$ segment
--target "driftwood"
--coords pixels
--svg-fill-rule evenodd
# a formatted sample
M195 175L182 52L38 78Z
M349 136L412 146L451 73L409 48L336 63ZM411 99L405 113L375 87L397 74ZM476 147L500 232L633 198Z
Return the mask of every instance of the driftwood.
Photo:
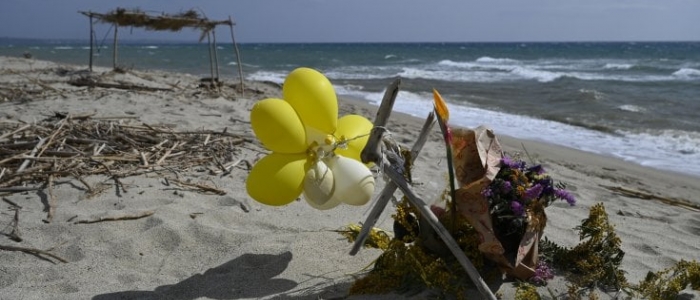
M180 186L193 189L198 190L205 192L212 193L219 195L225 195L226 191L204 184L198 183L192 183L186 182L173 178L168 178L168 181L171 181L175 183Z
M33 248L21 247L12 246L6 245L0 245L0 250L13 251L18 251L23 252L37 256L43 259L50 260L44 257L45 256L52 258L64 263L68 263L67 260L59 256L43 250Z
M379 218L384 209L398 187L393 181L387 182L366 219L359 234L358 235L350 252L350 255L354 255L358 253L370 233L372 228ZM418 138L411 150L411 160L415 160L427 140L429 132L433 127L435 123L435 117L433 113L430 113L426 119ZM393 91L387 90L387 94L396 95ZM387 124L382 124L378 126L384 126ZM398 85L396 87L398 90Z
M361 153L361 157L364 163L373 162L380 166L385 175L402 191L410 203L420 211L421 215L436 232L441 239L445 242L446 246L452 253L460 264L465 270L481 294L483 298L496 300L496 298L477 270L466 256L449 232L440 222L430 209L429 205L414 193L410 187L403 174L398 171L382 150L382 137L396 97L400 81L396 80L388 87L375 119L374 127L367 142L366 146ZM368 224L363 224L362 231L369 230L364 228Z
M120 216L115 216L101 217L92 219L80 220L74 222L74 224L88 224L102 222L110 221L131 220L139 219L153 215L156 211L148 210L150 211L145 211L133 214L129 214Z
M122 83L110 83L94 81L89 79L85 77L81 77L76 79L68 81L69 84L74 86L81 87L88 87L93 88L97 87L102 88L112 88L129 90L146 91L172 91L172 88L162 88L145 86L132 84Z
M119 119L84 116L77 121L70 116L57 115L36 124L0 123L0 193L13 193L48 189L49 201L49 212L45 221L50 222L54 213L55 203L53 192L53 182L64 177L76 178L87 188L86 195L91 197L105 190L109 185L102 184L90 185L82 178L92 175L106 175L122 193L128 189L122 182L122 178L149 173L180 172L196 166L219 169L223 174L242 161L233 157L236 147L252 140L247 137L225 131L204 130L200 131L176 131L167 126L128 122L132 119ZM201 184L179 183L199 192L226 194L223 190ZM222 161L234 163L221 164Z
M620 186L614 186L600 185L607 189L621 194L629 197L633 197L646 200L656 200L669 205L681 207L693 211L700 212L700 205L696 204L684 199L678 199L660 196L649 193Z

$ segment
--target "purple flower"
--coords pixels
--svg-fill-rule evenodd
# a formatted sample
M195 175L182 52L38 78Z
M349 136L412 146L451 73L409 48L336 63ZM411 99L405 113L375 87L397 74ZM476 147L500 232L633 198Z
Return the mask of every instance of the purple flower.
M521 203L517 201L512 201L511 204L511 209L515 215L519 217L524 215L524 211L523 207Z
M501 160L502 165L512 169L520 169L524 166L524 162L520 161L513 160L513 159L507 156L503 156L503 157Z
M541 174L545 173L545 172L544 168L540 165L536 165L536 166L531 167L527 170L530 172L534 172L536 174Z
M511 192L512 190L512 186L511 182L507 181L506 181L502 183L501 189L502 193L507 194Z
M572 206L574 206L576 202L575 198L572 194L567 191L563 189L556 189L554 192L554 194L557 198L565 200L568 203Z
M489 186L488 186L482 190L482 196L486 197L484 198L489 198L493 196L494 193L493 192L492 188Z
M527 200L531 200L538 199L544 188L541 184L536 184L531 187L525 191L525 193L524 198Z
M529 280L535 284L543 285L546 284L547 280L551 280L554 276L552 270L544 261L540 260L537 264L535 271L535 275L529 279Z

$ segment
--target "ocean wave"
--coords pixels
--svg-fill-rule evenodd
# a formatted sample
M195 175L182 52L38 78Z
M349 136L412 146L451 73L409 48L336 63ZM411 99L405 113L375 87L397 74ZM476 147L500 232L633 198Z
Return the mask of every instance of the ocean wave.
M521 67L516 67L510 72L526 79L534 79L540 82L551 82L563 76L562 74L554 72Z
M700 70L695 69L691 68L682 68L672 74L672 76L673 76L684 79L696 79L700 77Z
M282 84L288 74L287 72L278 72L262 71L258 71L246 76L246 80L256 81L260 81L264 82L267 81Z
M502 71L509 72L519 66L511 64L493 64L469 62L461 62L449 60L442 60L437 63L438 66L442 66L452 68L457 68L471 70L477 70L490 71L488 70L497 71Z
M588 95L594 99L592 100L600 100L604 98L605 96L605 94L599 91L592 89L579 89L579 93L583 94L584 95Z
M494 58L486 56L483 57L477 58L475 61L479 63L492 63L490 64L497 63L508 63L510 64L519 62L516 60L508 58Z
M53 49L60 50L69 50L74 49L74 47L68 46L55 46L57 47L53 47Z
M387 54L389 55L385 55L384 59L387 59L396 58L397 56L393 54Z
M628 70L633 68L635 66L631 64L617 63L608 63L603 66L603 69L622 70Z
M481 71L474 71L468 72L444 70L429 70L418 68L403 68L401 72L397 73L396 76L409 79L420 79L435 80L455 82L497 82L505 80L504 75L508 76L507 73L500 73Z
M646 110L645 108L640 106L628 104L624 104L626 105L621 105L616 108L623 111L625 111L638 113L641 112L645 112Z
M144 46L140 48L147 49L157 49L160 47L153 45L148 45L150 46Z

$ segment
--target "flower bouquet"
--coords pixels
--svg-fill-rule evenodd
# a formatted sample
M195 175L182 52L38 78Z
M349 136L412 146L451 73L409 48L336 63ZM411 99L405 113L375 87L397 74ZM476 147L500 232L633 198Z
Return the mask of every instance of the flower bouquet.
M575 202L575 197L565 190L564 184L554 182L541 165L528 166L524 161L505 156L500 160L500 170L490 184L482 190L482 195L488 202L493 231L503 247L504 251L503 255L509 264L500 266L509 274L522 279L528 279L537 274L535 269L538 264L538 243L546 224L545 208L557 200L563 200L573 206Z

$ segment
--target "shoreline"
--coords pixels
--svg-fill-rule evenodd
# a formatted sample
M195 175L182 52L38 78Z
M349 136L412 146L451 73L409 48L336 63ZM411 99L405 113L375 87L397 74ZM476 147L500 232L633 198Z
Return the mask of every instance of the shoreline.
M422 299L425 295L376 295L347 297L352 281L382 253L375 249L364 249L356 256L348 255L351 245L335 231L349 224L363 222L370 205L360 207L344 205L328 211L314 210L303 199L281 207L266 206L250 199L244 185L250 170L242 163L225 175L213 175L216 164L179 169L176 164L167 170L152 166L154 173L120 178L126 191L121 191L110 177L95 175L81 178L92 186L106 186L106 191L88 199L83 183L74 177L56 178L52 194L56 201L54 222L45 223L49 191L45 189L2 196L20 205L19 225L24 241L17 243L0 234L0 244L45 249L66 259L68 263L55 264L28 254L0 250L0 294L9 299L88 299L113 300L126 298L157 299L175 298L182 299L311 299L328 298L367 299ZM179 131L226 131L243 137L244 143L230 146L226 160L254 162L267 153L255 139L249 124L250 107L262 98L282 96L279 88L263 82L246 82L247 90L243 96L226 86L223 95L215 96L197 87L200 79L190 75L158 71L134 70L120 75L101 68L95 74L106 80L170 89L166 91L140 91L109 88L82 88L66 84L72 76L79 76L81 67L17 58L0 57L0 89L4 96L19 95L17 99L0 100L0 127L42 122L57 112L77 115L91 113L93 118L123 116L127 118L104 121L130 125L161 125ZM544 236L560 245L570 248L579 242L575 227L586 217L591 206L603 202L626 253L621 269L626 271L629 283L638 283L650 271L660 271L681 260L700 260L700 225L698 211L616 192L606 187L619 186L660 198L683 199L700 205L700 181L693 177L645 167L617 159L549 144L512 138L496 132L507 153L523 152L523 145L531 157L541 162L554 180L564 182L577 199L577 206L556 202L547 208L548 221ZM443 143L439 131L434 131L414 164L415 192L429 203L437 198L446 186ZM419 118L393 111L388 125L394 140L410 147L424 121ZM340 116L355 112L373 121L377 107L366 101L341 97L339 104ZM140 219L77 225L72 221L146 211L154 211L152 215ZM180 181L210 185L226 193L221 195L175 186L162 178L177 176ZM557 276L549 285L538 289L542 295L566 295L568 282L564 276ZM513 299L516 289L513 282L505 281L490 287L507 299ZM14 216L9 204L0 201L0 229L11 223ZM388 207L376 226L392 233L392 208ZM596 293L603 299L613 299L615 295L598 289ZM375 197L384 184L378 177Z

